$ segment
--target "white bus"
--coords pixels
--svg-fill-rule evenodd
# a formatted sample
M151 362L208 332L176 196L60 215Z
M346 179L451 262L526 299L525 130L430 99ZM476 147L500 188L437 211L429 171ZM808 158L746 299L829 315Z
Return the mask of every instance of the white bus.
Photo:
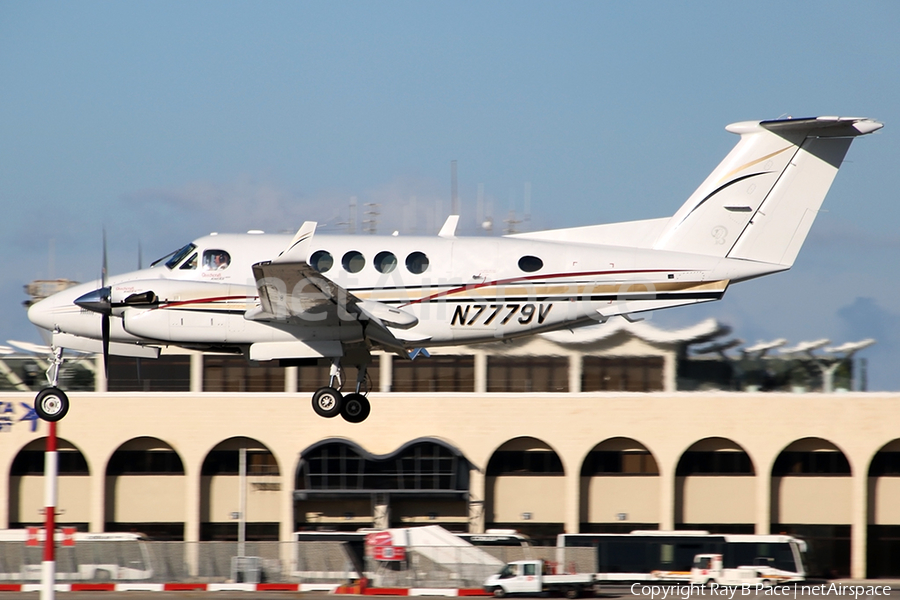
M806 575L803 556L807 548L805 541L785 535L742 535L712 534L706 531L634 531L628 534L560 534L557 539L557 549L560 560L564 562L565 548L587 547L596 549L596 574L598 580L621 583L660 580L689 581L693 560L699 554L721 554L725 568L736 568L740 566L756 566L764 569L772 581L782 583L805 580Z
M152 577L153 571L147 545L141 535L129 533L78 533L66 534L57 530L55 537L56 578L60 581L98 581L145 580ZM43 530L14 529L0 531L0 581L37 581L41 580L44 538Z

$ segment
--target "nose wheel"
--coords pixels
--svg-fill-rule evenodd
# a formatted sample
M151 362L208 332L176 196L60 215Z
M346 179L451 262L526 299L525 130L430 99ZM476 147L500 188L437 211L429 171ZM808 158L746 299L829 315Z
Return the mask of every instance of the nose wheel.
M49 387L41 390L37 395L35 399L34 406L35 411L42 420L49 422L55 422L61 420L67 413L69 409L69 400L63 391L55 387Z
M63 363L63 348L54 346L50 360L50 365L46 373L49 387L43 388L37 395L34 402L34 409L40 419L49 422L55 422L61 420L67 413L69 409L69 400L66 394L58 388L58 378L60 369Z

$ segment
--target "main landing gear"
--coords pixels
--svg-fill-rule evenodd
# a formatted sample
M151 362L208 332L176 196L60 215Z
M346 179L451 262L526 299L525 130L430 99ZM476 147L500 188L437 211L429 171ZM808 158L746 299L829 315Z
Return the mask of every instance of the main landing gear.
M327 418L332 418L340 414L343 419L351 423L361 423L370 415L371 406L364 394L359 392L365 387L367 365L360 365L357 375L356 391L345 396L339 391L342 384L339 359L335 359L331 366L329 381L329 385L318 389L313 395L312 404L314 411L320 416Z
M34 407L36 413L44 421L53 422L61 420L67 413L69 409L69 400L66 394L57 387L59 371L63 362L63 348L54 348L50 366L47 372L48 387L42 389L35 398Z

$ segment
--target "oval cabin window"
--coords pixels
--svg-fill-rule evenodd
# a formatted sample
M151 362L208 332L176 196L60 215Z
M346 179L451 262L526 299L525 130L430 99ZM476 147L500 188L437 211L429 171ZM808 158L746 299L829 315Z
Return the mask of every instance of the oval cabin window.
M320 250L313 253L310 259L310 264L317 272L324 273L332 268L334 262L333 258L329 252L322 250Z
M539 270L543 267L543 262L539 257L525 255L518 260L518 265L521 270L525 272L535 272Z
M374 261L374 265L377 271L385 274L394 271L397 265L397 258L393 253L386 251L376 254Z
M429 265L429 259L424 253L416 251L409 254L406 260L407 269L414 274L420 274L426 271Z
M347 272L354 273L360 272L365 267L365 258L359 251L349 251L343 255L342 266Z

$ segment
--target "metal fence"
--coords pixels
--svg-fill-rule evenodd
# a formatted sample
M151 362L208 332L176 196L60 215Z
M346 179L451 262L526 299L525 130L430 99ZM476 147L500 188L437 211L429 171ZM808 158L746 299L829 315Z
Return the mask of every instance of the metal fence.
M350 583L364 575L373 586L408 587L479 588L486 578L497 571L507 562L524 559L543 559L549 561L561 572L592 572L596 563L595 550L591 548L566 548L563 555L558 555L556 547L478 547L484 554L479 558L469 550L453 547L409 548L401 560L381 561L355 555L348 544L341 542L245 542L242 557L236 542L88 541L56 548L57 580L63 582L179 582L308 583L335 585ZM0 583L33 583L40 580L43 548L19 542L0 542Z

